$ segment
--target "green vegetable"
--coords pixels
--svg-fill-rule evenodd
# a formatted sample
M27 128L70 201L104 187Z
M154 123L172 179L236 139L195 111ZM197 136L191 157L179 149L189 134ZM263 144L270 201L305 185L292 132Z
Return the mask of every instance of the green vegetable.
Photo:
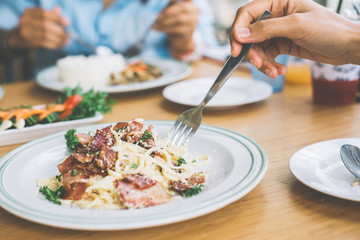
M60 182L61 180L62 174L57 175L55 176L56 180Z
M74 168L71 172L72 175L75 176L78 174L78 171L75 169Z
M143 142L149 139L153 138L153 136L151 132L145 131L144 132L141 139L136 141L135 144L137 144L141 142Z
M41 122L42 123L51 123L55 122L58 118L58 114L54 112L50 114L44 118Z
M78 86L72 89L70 88L64 88L64 96L58 99L58 103L62 103L69 97L75 94L81 95L83 99L72 111L72 113L67 116L65 120L71 120L78 119L87 118L95 116L96 112L104 113L111 112L112 108L115 103L115 101L111 99L106 101L108 94L104 92L96 92L92 89L85 93L82 93L82 87Z
M25 119L26 126L30 126L34 125L38 122L39 118L38 116L34 115L31 116Z
M151 132L145 131L144 130L143 137L142 135L141 141L145 141L145 140L153 138L153 136Z
M65 135L66 143L66 144L68 147L69 148L73 151L74 150L76 145L80 144L79 140L78 139L75 135L76 131L75 129L71 129L67 131Z
M201 184L197 186L196 186L193 188L186 190L184 194L185 197L188 197L199 194L202 190L203 185Z
M179 158L177 161L177 166L181 166L183 164L187 164L184 158L180 157Z
M134 164L129 165L132 167L130 168L136 169L138 166L137 165L133 163Z
M51 190L49 187L44 185L39 190L40 194L41 192L45 198L46 199L56 204L61 205L61 201L60 200L61 196L65 193L65 189L63 186L59 187L56 191Z

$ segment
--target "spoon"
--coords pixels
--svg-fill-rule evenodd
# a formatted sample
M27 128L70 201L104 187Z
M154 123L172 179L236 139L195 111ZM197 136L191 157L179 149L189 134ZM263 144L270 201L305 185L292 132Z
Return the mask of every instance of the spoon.
M344 164L351 173L355 176L360 179L360 149L357 147L349 144L345 144L341 147L340 152L340 154L343 162Z
M110 55L114 53L113 50L106 46L100 45L101 46L96 46L86 41L79 36L76 32L69 29L67 31L70 37L71 38L76 41L81 45L84 46L90 50L93 54L101 56Z

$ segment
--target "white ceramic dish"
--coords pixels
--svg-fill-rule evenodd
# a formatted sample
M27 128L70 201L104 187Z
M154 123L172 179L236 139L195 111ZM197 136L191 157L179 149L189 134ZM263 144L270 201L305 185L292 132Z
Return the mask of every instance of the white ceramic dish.
M154 59L146 62L152 65L159 67L163 73L161 77L155 80L144 82L122 85L110 86L112 85L98 86L93 87L98 91L101 91L109 93L134 92L135 91L150 89L167 85L169 84L185 78L192 72L192 68L188 64L178 61L170 59ZM39 85L47 89L61 92L66 86L63 82L58 81L58 71L56 66L52 66L43 70L36 76L36 80ZM76 87L77 83L75 78L74 80L74 85L68 87ZM87 90L88 86L82 86L83 89Z
M2 99L2 97L3 97L5 93L3 88L0 84L0 99Z
M359 181L347 169L343 163L340 156L340 149L343 144L352 144L360 147L360 138L347 138L345 139L337 139L316 143L303 148L296 152L290 159L290 168L297 179L306 185L316 190L329 195L353 201L360 201L360 186L352 186L352 183Z
M103 119L103 115L97 112L94 117L76 120L67 121L51 123L47 124L39 124L21 129L22 130L16 129L11 129L0 131L0 146L2 146L20 143L26 142L35 139L54 133L65 130L95 123L100 121Z
M245 104L254 103L268 98L272 93L272 89L270 85L264 82L256 81L249 78L231 77L224 85L214 97L206 106L206 108L219 109L236 107ZM215 80L215 77L205 77L203 78L198 78L187 80L172 84L164 88L163 92L163 96L170 101L180 104L190 106L195 106L199 105L212 85Z
M57 174L57 164L63 161L64 156L69 155L65 145L64 132L52 135L33 141L22 146L9 153L0 160L0 206L19 217L43 224L64 228L90 230L114 230L142 228L167 224L194 218L217 210L241 198L253 189L262 180L267 168L267 158L265 153L259 145L252 140L235 132L208 125L202 125L194 136L189 146L189 154L210 154L213 159L210 164L211 170L208 175L203 191L198 195L179 201L175 201L161 205L142 209L124 210L81 209L76 207L57 205L45 200L40 195L35 183L36 179L48 178ZM158 132L160 137L165 137L174 122L166 121L147 121L145 125L152 124ZM110 124L102 124L77 129L80 133L104 127Z

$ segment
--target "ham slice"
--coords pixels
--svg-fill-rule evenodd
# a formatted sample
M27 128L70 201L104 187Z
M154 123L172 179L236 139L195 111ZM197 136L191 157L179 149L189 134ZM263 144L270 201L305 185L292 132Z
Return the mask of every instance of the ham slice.
M152 206L162 204L167 202L171 200L171 196L167 193L162 185L155 181L141 174L128 174L124 179L120 180L116 180L115 184L119 195L120 200L122 201L125 207L130 208L140 208Z

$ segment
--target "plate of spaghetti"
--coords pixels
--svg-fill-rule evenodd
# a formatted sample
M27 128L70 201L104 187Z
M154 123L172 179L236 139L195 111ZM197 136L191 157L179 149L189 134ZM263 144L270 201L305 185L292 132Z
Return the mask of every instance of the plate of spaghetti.
M32 141L10 152L0 160L0 206L11 213L25 219L42 224L63 228L89 230L117 230L142 228L162 225L190 219L215 211L239 199L256 187L263 177L267 168L267 158L265 153L256 142L238 133L225 129L208 125L202 125L187 147L176 147L168 144L166 136L173 123L169 121L145 121L141 119L102 124L68 130Z

